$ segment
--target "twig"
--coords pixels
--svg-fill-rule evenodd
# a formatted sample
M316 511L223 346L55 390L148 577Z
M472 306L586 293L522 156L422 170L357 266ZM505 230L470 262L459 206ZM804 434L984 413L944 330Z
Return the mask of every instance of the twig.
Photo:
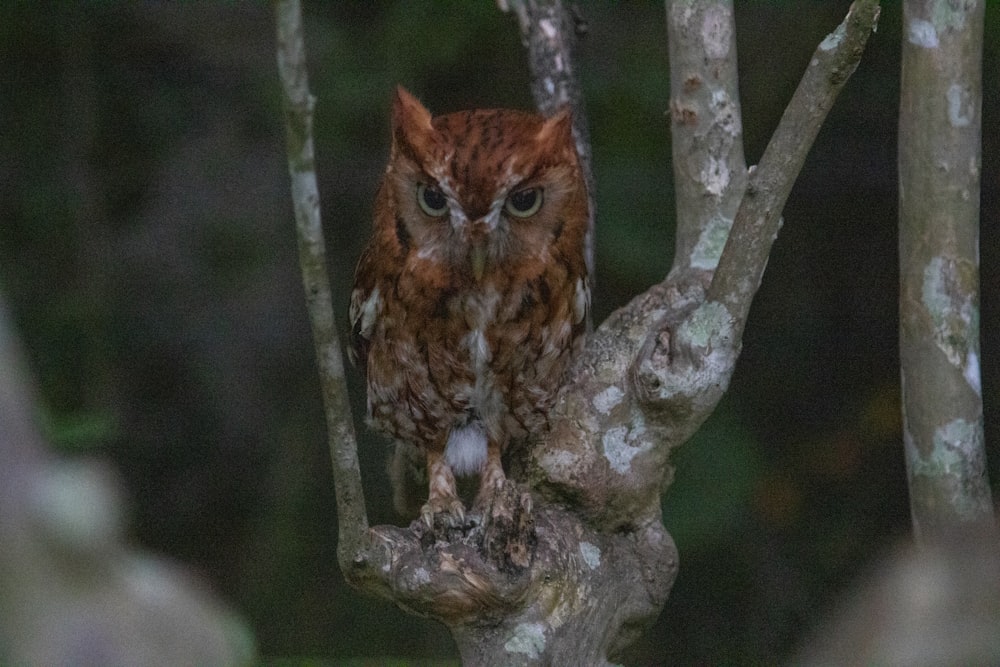
M780 228L782 210L808 152L837 95L857 66L868 38L875 28L880 10L878 0L856 0L842 23L819 45L757 167L750 175L749 182L708 293L708 300L720 303L726 307L735 323L735 339L739 341L754 296L760 283L770 250Z
M289 166L297 229L300 263L322 387L338 510L339 542L338 552L343 566L355 556L369 529L361 480L356 441L347 394L342 353L334 322L331 291L327 274L324 239L320 221L319 198L315 172L312 127L314 99L309 93L300 4L298 0L276 0L275 5L277 24L277 58L283 93Z

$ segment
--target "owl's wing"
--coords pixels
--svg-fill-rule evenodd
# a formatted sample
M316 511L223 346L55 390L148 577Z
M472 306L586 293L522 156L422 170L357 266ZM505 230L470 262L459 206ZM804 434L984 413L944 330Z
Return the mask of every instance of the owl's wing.
M352 363L365 372L370 341L377 320L382 310L382 297L370 268L371 252L367 248L360 259L355 278L355 284L351 296L349 311L351 330L349 340L348 355Z

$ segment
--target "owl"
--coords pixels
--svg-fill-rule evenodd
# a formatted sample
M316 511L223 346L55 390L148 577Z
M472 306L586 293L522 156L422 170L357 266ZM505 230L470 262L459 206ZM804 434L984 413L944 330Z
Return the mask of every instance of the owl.
M479 484L473 506L481 507L505 480L501 456L510 445L546 428L548 414L565 371L582 342L590 299L583 246L588 217L587 191L572 137L570 112L566 109L549 118L516 110L474 110L435 116L401 86L393 99L391 155L376 196L372 236L358 263L350 305L351 355L366 374L368 424L397 441L396 459L415 452L427 470L428 496L419 513L429 526L439 513L452 523L463 520L465 508L456 489L456 476L477 476Z

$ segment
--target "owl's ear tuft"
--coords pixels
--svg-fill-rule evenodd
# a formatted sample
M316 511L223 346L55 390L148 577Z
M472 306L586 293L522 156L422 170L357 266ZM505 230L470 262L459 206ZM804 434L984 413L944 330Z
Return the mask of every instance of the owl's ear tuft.
M572 115L569 106L564 106L554 115L544 121L536 136L536 141L540 146L553 152L564 147L574 147L572 132Z
M397 85L392 114L392 133L394 145L408 152L414 151L423 152L427 149L434 131L431 122L432 117L430 113L417 99L401 86Z

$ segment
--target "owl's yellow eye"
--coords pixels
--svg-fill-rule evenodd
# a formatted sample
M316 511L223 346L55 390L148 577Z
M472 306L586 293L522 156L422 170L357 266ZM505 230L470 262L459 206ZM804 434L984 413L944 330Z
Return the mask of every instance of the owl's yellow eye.
M541 207L543 200L543 194L542 189L537 187L515 191L509 195L504 205L504 208L506 212L516 217L525 218L534 215Z
M442 217L448 210L446 198L441 191L431 186L419 182L417 189L417 197L418 203L423 212L432 217Z

